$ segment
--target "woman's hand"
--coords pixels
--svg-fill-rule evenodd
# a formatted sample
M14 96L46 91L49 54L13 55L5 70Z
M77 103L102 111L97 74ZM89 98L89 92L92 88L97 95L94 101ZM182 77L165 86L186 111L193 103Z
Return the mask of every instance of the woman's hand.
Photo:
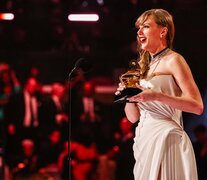
M156 100L157 94L157 93L149 88L145 88L141 86L138 84L136 84L137 88L141 89L142 91L142 92L134 96L128 98L126 99L130 101L128 102L143 102L152 101Z
M116 90L115 95L117 95L121 94L121 93L126 87L124 84L120 83L118 85L117 92Z

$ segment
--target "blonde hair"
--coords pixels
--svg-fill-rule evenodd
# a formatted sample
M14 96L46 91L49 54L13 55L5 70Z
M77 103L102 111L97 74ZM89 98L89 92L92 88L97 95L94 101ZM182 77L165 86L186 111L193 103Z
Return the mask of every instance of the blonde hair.
M152 16L157 24L162 27L166 27L168 29L166 37L166 43L168 48L172 48L174 37L175 32L173 19L172 15L170 13L163 9L150 9L141 14L138 18L135 24L136 27L138 27L144 23L147 20L149 16ZM139 58L139 63L141 70L141 78L144 78L146 75L149 68L150 59L150 55L148 51L143 50L140 48L140 44L138 42L137 50L138 48Z

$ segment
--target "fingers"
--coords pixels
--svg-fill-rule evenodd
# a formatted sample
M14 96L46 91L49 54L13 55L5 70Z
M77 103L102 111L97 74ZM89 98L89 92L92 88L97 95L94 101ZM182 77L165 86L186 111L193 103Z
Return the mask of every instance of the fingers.
M121 83L119 83L119 87L117 89L118 91L122 91L127 87Z
M119 83L119 88L118 86L116 93L115 91L115 95L119 95L121 92L122 91L126 88L125 85L124 85L121 83Z
M142 90L143 92L144 88L145 87L143 87L137 83L136 82L136 87Z
M142 91L147 90L152 88L149 87L144 87L140 85L137 83L136 82L136 87L142 90Z

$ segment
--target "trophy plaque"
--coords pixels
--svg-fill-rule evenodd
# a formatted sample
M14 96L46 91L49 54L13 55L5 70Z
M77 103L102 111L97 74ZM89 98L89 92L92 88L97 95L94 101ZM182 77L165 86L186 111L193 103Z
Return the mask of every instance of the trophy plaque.
M139 83L140 77L140 68L137 60L131 60L129 63L129 69L126 73L122 74L119 78L121 83L123 83L126 87L120 94L115 96L114 104L115 103L123 103L130 102L127 99L127 98L135 95L141 92L141 90L136 87L136 83Z

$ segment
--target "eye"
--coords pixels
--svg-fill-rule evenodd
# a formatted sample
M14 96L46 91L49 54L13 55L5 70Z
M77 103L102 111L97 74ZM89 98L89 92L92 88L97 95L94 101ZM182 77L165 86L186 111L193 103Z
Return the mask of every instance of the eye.
M144 25L144 28L149 28L149 25Z

